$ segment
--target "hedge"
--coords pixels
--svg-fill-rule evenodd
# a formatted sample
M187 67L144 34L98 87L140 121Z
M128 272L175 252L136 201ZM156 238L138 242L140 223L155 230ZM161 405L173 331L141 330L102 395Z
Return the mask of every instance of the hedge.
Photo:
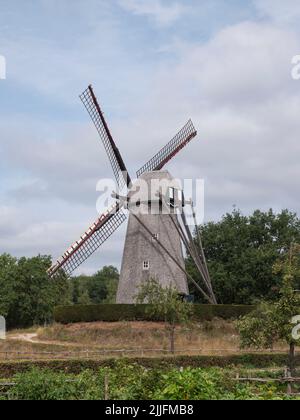
M107 322L130 321L163 321L157 317L149 316L147 309L147 305L130 305L122 304L118 305L114 304L103 304L101 305L85 305L63 306L56 307L54 310L54 319L56 322L64 324L82 322L93 322L102 321ZM215 318L232 319L236 319L247 314L255 309L255 306L243 305L208 305L194 304L194 315L195 319L200 321L211 320Z
M91 370L96 371L103 367L115 368L120 361L130 364L137 364L148 369L165 369L187 367L201 368L218 367L222 368L231 367L266 369L275 367L282 368L288 363L288 356L283 354L261 354L251 354L224 356L185 356L150 358L133 358L93 360L56 360L0 362L0 378L9 378L18 373L26 372L34 367L73 374L78 374L84 370ZM296 364L300 365L300 357L296 356Z

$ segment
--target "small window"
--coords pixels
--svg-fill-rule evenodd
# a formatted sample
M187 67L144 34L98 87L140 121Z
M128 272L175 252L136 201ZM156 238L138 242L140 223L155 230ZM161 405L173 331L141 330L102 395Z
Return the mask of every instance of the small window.
M148 271L150 268L150 261L144 261L143 264L143 269L144 271Z
M169 188L169 196L170 200L174 200L175 198L175 189L173 188Z
M182 202L183 204L184 199L184 195L182 190L178 190L178 198L179 202Z

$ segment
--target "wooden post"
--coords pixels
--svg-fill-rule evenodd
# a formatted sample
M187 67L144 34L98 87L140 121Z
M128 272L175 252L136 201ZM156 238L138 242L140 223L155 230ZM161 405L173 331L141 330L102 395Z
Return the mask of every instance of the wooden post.
M287 385L287 394L290 395L293 393L292 382L289 382L288 380ZM285 374L284 375L287 380L291 379L292 377L290 368L286 368L285 370Z
M104 400L107 401L109 400L109 381L108 374L105 374L104 381Z

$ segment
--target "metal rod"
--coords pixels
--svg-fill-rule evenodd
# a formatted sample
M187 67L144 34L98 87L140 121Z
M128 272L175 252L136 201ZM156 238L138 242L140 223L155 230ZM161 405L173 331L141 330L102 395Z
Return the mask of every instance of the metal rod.
M198 269L199 272L204 282L210 293L211 293L211 291L209 287L209 285L205 279L204 272L203 274L202 268L199 264L199 260L198 262L196 255L193 252L185 235L179 223L177 225L176 223L172 217L173 216L169 215L175 228L177 231L183 242L191 256Z
M194 221L195 225L198 242L202 256L207 275L210 283L212 286L212 283L210 275L208 268L207 261L203 246L200 230L197 223L196 216L195 207L194 209L193 201L191 201L191 206L193 214Z
M189 242L179 221L176 216L177 224L171 214L168 214L174 226L191 256L198 270L207 289L213 300L216 300L210 284L209 279L206 278L206 273L201 260L199 256L190 232L187 223L185 223L186 233L191 238L190 242ZM167 208L168 206L165 197L161 194L159 194L160 199ZM190 243L193 247L191 249Z
M194 240L189 227L187 221L184 210L183 210L181 214L181 216L182 220L187 232L190 242L191 243L195 253L198 257L197 251L195 247ZM206 277L204 275L205 283L207 283L207 286L211 294L211 297L214 304L217 304L217 301L213 290L212 285Z

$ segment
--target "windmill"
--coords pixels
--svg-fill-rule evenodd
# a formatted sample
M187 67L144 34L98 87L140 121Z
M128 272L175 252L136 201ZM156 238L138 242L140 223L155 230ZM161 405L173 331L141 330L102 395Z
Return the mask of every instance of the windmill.
M117 297L117 303L135 303L135 298L140 284L150 278L155 278L164 285L172 284L180 294L185 296L189 295L188 278L209 303L216 303L201 241L200 233L198 231L198 246L196 246L189 228L183 209L186 204L183 192L171 176L168 171L163 170L166 164L198 134L191 120L183 127L173 139L137 172L137 181L133 184L120 152L112 136L91 85L81 94L80 98L94 123L109 159L117 182L118 192L128 190L127 195L115 194L116 203L98 218L89 228L64 254L48 271L49 276L53 277L62 271L69 276L94 253L128 218L124 211L129 210L129 220L128 225ZM197 282L186 272L182 247L182 241L195 262L202 279L202 286ZM148 186L147 193L139 192L138 198L134 192L139 189L139 183ZM151 188L153 180L159 182L159 188ZM181 224L177 213L180 207Z

